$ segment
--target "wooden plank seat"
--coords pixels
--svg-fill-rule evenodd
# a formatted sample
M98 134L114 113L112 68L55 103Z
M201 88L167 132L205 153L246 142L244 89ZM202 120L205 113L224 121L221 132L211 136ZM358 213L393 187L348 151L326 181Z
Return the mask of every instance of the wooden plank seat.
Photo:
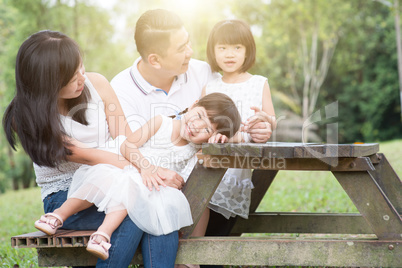
M379 148L378 144L351 144L339 145L284 143L269 143L265 144L205 144L194 169L183 190L190 203L194 224L181 230L182 236L179 242L179 247L176 263L240 265L297 266L364 267L402 267L402 185L401 181L383 154L378 153ZM320 213L256 212L257 207L277 174L282 170L323 170L331 172L341 185L360 213ZM249 220L238 219L230 237L205 237L199 238L189 237L227 168L254 168L252 179L255 187L252 193ZM37 248L39 266L79 266L94 265L97 259L85 250L91 231L75 231L59 230L55 236L49 236L36 232L12 237L11 242L13 248ZM141 254L137 251L132 263L137 264L142 263Z

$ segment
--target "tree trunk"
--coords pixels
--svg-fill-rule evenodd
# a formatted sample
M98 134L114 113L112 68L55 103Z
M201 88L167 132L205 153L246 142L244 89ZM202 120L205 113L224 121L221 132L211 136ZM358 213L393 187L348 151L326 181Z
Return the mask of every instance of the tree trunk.
M394 0L395 23L396 39L397 46L398 64L399 85L401 110L401 121L402 119L402 50L401 37L400 28L399 9L399 0Z

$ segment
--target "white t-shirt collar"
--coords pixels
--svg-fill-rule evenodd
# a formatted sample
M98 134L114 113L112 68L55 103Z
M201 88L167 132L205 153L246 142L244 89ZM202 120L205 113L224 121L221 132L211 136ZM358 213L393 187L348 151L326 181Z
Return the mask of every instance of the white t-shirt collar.
M130 75L133 81L143 94L146 95L150 94L153 91L162 91L167 95L165 91L152 85L143 78L138 69L138 64L142 57L138 57L140 58L137 58L133 65L130 69ZM187 83L188 79L187 76L187 72L177 76L173 83L169 93L174 93L176 88L180 88L180 85Z

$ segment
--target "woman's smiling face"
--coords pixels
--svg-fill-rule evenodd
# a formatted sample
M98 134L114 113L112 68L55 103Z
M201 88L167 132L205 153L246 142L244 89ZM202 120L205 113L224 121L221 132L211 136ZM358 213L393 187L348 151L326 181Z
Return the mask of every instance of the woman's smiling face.
M85 72L85 68L83 64L81 62L81 64L77 70L72 78L66 86L62 87L59 93L59 99L71 99L76 98L80 96L84 88L85 76L84 77Z

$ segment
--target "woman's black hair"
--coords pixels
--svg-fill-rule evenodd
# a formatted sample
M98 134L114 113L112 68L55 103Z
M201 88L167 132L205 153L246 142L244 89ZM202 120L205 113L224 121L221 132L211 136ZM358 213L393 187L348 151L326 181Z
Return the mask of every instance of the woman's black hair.
M73 153L66 147L71 145L68 141L61 120L58 108L59 91L70 82L81 63L81 55L79 47L75 41L62 33L47 30L38 32L30 36L20 47L17 55L15 72L16 86L16 94L6 110L3 119L3 126L9 143L15 151L17 142L16 137L17 136L23 148L34 162L41 166L55 167L67 160L67 156ZM89 92L85 85L83 93L75 99L66 100L66 108L69 110L79 104L87 105L89 98ZM73 115L73 120L88 125L85 115L86 109L80 109Z

